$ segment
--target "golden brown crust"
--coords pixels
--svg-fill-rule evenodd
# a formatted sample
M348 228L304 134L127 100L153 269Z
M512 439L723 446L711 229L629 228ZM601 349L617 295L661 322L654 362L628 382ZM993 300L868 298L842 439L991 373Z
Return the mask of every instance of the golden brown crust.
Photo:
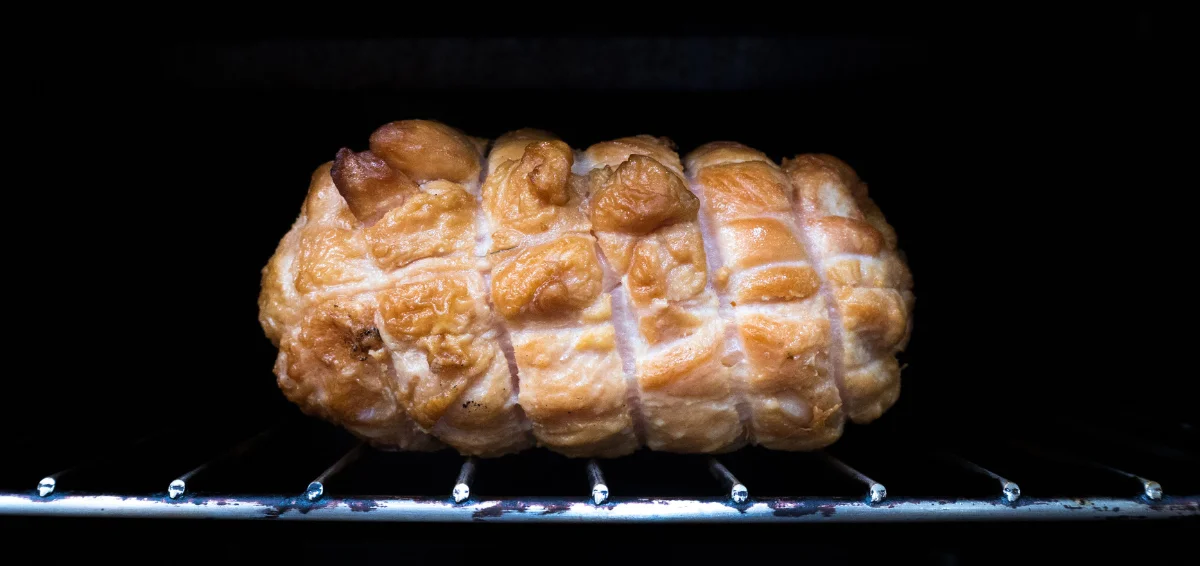
M387 154L339 152L339 159L318 169L294 229L265 268L260 318L269 337L279 336L280 355L276 370L286 394L305 409L341 425L379 445L398 448L438 446L435 436L465 454L498 455L529 447L528 425L516 403L516 391L482 278L475 268L476 200L473 194L480 168L478 140L462 138L439 124L408 122L384 126L374 141L386 145Z
M912 279L892 229L850 166L827 155L802 155L779 167L759 151L731 142L708 143L687 156L687 178L670 139L643 135L598 143L579 153L547 131L525 129L504 135L493 143L481 184L483 141L437 121L409 120L387 124L372 133L369 151L343 150L315 171L299 215L262 270L258 317L265 334L279 350L275 370L281 391L307 413L334 422L385 449L428 450L447 444L465 455L501 456L538 444L572 457L624 456L641 445L670 452L723 452L750 442L776 450L813 450L837 440L846 417L868 423L893 404L899 393L898 353L911 335Z
M813 362L827 355L830 338L828 318L818 317L786 317L767 314L750 313L739 316L739 331L747 357L754 368L750 381L752 392L772 393L791 387L811 387L826 378L828 368L823 364Z
M418 259L470 253L474 245L474 224L475 220L474 197L461 185L444 181L434 181L412 192L403 203L386 212L382 219L364 231L370 252L380 268L388 271L404 267Z
M664 308L650 311L638 316L638 330L650 346L662 343L671 342L690 336L704 324L704 319L696 314L676 305L669 305Z
M370 135L370 149L390 166L418 183L441 179L459 183L470 183L478 180L480 172L480 149L476 142L457 129L438 122L423 120L406 120L389 123L379 128Z
M738 304L765 303L795 301L801 301L817 294L820 289L820 281L816 271L809 265L779 265L769 266L740 275L730 290L730 297Z
M608 169L598 170L594 175L590 197L589 216L594 228L599 231L623 233L633 235L645 235L660 227L680 222L695 221L699 202L687 189L683 181L678 175L655 160L641 155L633 155L610 173Z
M770 166L774 165L773 161L761 152L737 142L723 141L718 141L705 144L689 153L686 159L687 170L691 172L703 170L711 166L735 164L745 162L761 162Z
M601 169L605 167L617 168L634 156L638 155L648 157L656 163L666 168L679 177L683 177L683 169L673 141L665 137L658 137L647 135L638 135L594 144L584 152L591 162L593 168Z
M295 258L298 251L301 223L299 218L279 243L274 253L262 271L258 301L259 315L259 322L269 340L278 348L283 334L296 321L299 300L293 271Z
M488 156L488 174L493 173L496 167L508 161L519 161L522 157L528 144L536 142L559 140L552 133L537 129L527 128L506 133L494 141Z
M683 301L696 296L704 290L706 283L706 259L699 237L698 227L692 222L675 230L666 229L652 236L642 238L635 246L627 272L626 284L633 304L638 307L648 307L654 300ZM689 249L672 248L672 244L684 246L693 242L696 247ZM687 239L688 233L697 235L690 243ZM681 236L678 240L671 238L672 232Z
M580 208L580 195L574 190L571 173L573 153L565 143L557 140L547 141L529 141L519 159L505 161L495 166L482 187L483 206L492 228L492 252L508 250L520 246L527 236L576 232L585 233L590 230L590 226ZM504 146L510 150L514 141Z
M816 273L792 217L791 186L783 172L761 153L736 143L718 142L700 147L687 158L689 176L702 202L701 214L708 220L722 264L713 272L716 286L729 308L743 358L733 369L743 384L755 443L774 449L807 450L825 446L840 437L844 419L829 353L834 340Z
M492 297L497 310L508 325L521 382L519 400L541 445L570 456L616 456L632 452L638 445L613 324L611 296L603 292L603 269L583 206L584 179L571 173L574 156L569 146L543 132L523 130L500 138L489 157L489 174L482 187L482 204L491 229Z
M808 258L802 245L796 238L789 227L776 219L755 217L728 221L720 226L721 237L729 242L729 252L725 257L725 265L732 270L743 270L770 263L803 261Z
M337 154L330 175L354 216L367 225L373 224L387 212L401 205L408 196L417 189L417 185L403 173L388 166L386 162L369 151L357 153L343 147Z
M311 408L351 426L368 425L393 418L397 412L388 380L385 376L388 356L374 324L374 307L369 298L340 297L327 300L307 312L295 333L284 340L282 351L287 354L287 380L281 383L286 394L294 401L307 402L315 393L325 397L321 403L306 404ZM354 379L337 379L342 375L351 375Z
M713 452L734 449L745 441L744 429L733 397L729 370L719 362L725 355L715 295L707 289L707 259L697 218L699 202L682 180L679 158L667 140L643 135L592 145L583 156L592 169L589 173L589 214L602 251L624 289L618 300L626 303L620 315L624 322L625 356L629 356L647 445L656 450Z
M693 174L696 183L703 186L708 200L706 204L715 220L720 222L775 213L779 214L788 213L791 209L787 179L774 165L758 161L722 163L700 169Z
M679 346L665 350L663 355L652 357L639 363L638 381L644 395L674 386L680 396L704 398L727 398L731 389L727 379L706 379L704 375L699 374L699 370L706 368L710 370L706 374L711 375L716 368L714 363L723 352L715 334L707 336L702 336L695 340L681 340ZM689 387L682 387L682 381L691 379L694 383Z
M437 442L422 433L414 426L398 403L389 372L390 356L374 323L374 304L371 295L332 297L310 308L294 330L282 340L277 371L279 386L286 396L306 412L334 422L383 445L409 450L437 448Z
M806 226L813 235L814 242L833 257L839 254L846 254L878 256L884 250L885 242L883 234L863 219L838 216L816 216L806 221Z
M379 314L386 341L400 359L396 362L403 402L408 412L417 423L462 451L475 454L502 454L528 444L513 413L511 381L500 346L491 331L495 324L490 309L477 298L482 292L482 281L473 273L451 271L440 274L433 272L425 277L398 284L379 292Z
M747 383L751 401L755 436L759 444L775 449L808 450L825 446L840 438L843 420L841 406L828 359L830 341L829 322L823 311L823 305L791 303L771 313L738 315L738 328L749 368Z
M736 449L745 443L745 429L737 410L729 369L720 362L725 352L720 324L714 320L658 355L646 358L637 365L642 407L647 419L647 444L657 451L718 453Z
M613 330L610 324L594 326L587 330L564 331L560 329L514 331L512 338L517 362L521 372L520 403L531 421L538 441L552 450L571 456L617 456L627 454L637 448L638 442L632 431L633 424L626 398L626 386L621 376L621 360L611 340L605 339Z
M601 292L602 272L593 242L590 238L579 235L569 235L556 240L523 250L496 270L492 284L493 301L500 314L510 319L531 317L554 318L569 316L593 303Z
M298 272L295 283L297 290L305 294L322 288L361 281L365 272L354 267L353 262L365 256L365 243L360 234L346 229L313 227L302 232L297 260Z
M906 346L911 327L911 313L914 302L911 275L898 250L895 232L869 197L866 186L848 164L830 155L808 154L785 160L784 167L795 187L796 211L810 240L835 309L833 314L842 327L842 385L850 416L855 422L866 423L875 420L897 400L900 387L900 369L894 355Z
M306 294L330 287L363 281L371 271L366 249L366 241L361 231L356 230L358 221L350 212L330 177L331 164L325 164L314 175L302 214L306 220L300 233L295 265L296 272L294 284L299 293Z

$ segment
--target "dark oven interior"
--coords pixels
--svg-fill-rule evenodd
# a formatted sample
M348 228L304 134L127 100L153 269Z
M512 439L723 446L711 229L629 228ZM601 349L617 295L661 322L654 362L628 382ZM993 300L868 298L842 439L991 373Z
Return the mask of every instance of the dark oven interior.
M720 20L622 28L581 22L568 33L489 20L462 27L364 33L243 30L219 33L169 28L97 42L76 51L70 77L46 71L44 103L70 109L36 139L57 150L28 157L67 186L53 193L80 246L68 276L48 278L63 312L36 320L23 349L67 366L23 379L0 473L0 492L30 494L41 476L89 463L62 485L71 492L164 496L168 481L272 426L282 431L208 471L201 492L296 495L354 444L347 434L301 416L281 395L270 372L275 353L256 322L260 270L297 214L311 171L345 145L360 150L370 130L390 120L431 117L487 138L524 126L548 129L578 148L603 139L642 133L669 136L684 150L725 138L759 148L775 159L809 150L837 154L857 169L896 231L914 274L917 303L900 402L877 423L850 427L828 453L888 486L889 498L998 500L1002 483L943 454L958 456L1020 483L1025 498L1141 498L1144 485L1091 462L1153 478L1172 495L1199 495L1193 379L1155 377L1122 289L1133 276L1114 268L1108 193L1127 190L1156 154L1154 127L1170 102L1158 54L1162 15L1135 11L1112 16L1033 19L1008 15L954 19L913 13L804 18L740 26ZM314 556L366 549L433 557L453 543L535 535L579 544L658 541L677 553L723 539L742 546L802 544L815 556L860 556L847 540L917 540L886 552L940 562L1012 547L1002 537L1030 540L1071 532L1118 533L1129 545L1173 531L1178 522L1101 523L1060 516L1038 530L1026 519L997 524L929 524L922 520L860 525L495 525L215 522L8 516L16 532L55 528L132 540L145 536L213 536L211 544ZM865 497L866 486L813 455L746 450L720 459L758 497ZM450 452L421 455L368 453L327 485L340 496L448 496L463 460ZM536 451L478 464L472 491L483 497L579 497L587 494L584 464ZM701 457L640 454L602 465L615 497L715 497L721 489ZM73 348L54 341L67 320Z

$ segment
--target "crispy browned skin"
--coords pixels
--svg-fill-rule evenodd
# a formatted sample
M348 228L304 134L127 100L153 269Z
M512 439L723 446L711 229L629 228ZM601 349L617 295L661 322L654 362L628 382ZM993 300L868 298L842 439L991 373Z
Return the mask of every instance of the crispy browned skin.
M744 384L754 442L772 449L808 450L828 445L841 435L844 417L829 358L834 337L814 267L805 251L802 236L792 216L791 187L784 173L760 152L736 144L716 143L703 146L688 156L688 175L703 204L701 213L706 219L721 266L715 270L715 278L736 337L732 343L744 356L734 367L734 373Z
M342 425L381 446L405 449L429 449L444 442L464 453L491 456L518 451L532 444L528 424L516 402L515 382L503 351L502 330L489 302L488 288L477 268L475 254L478 176L482 166L478 144L442 124L408 121L386 125L372 136L372 152L339 151L336 162L318 169L300 217L264 271L259 316L268 335L281 346L276 371L283 391L306 411Z
M496 139L484 160L485 142L439 122L407 120L384 125L371 135L368 151L343 150L315 171L299 215L262 271L259 318L264 333L279 350L275 370L281 391L307 413L336 423L384 449L429 450L447 445L465 454L494 457L539 445L572 457L616 457L640 448L681 453L720 453L751 443L779 450L814 450L836 441L847 417L865 424L894 405L900 389L896 354L905 347L912 329L912 280L893 231L850 166L828 155L801 155L778 166L761 153L736 143L712 142L690 153L683 164L668 138L643 135L601 142L579 153L547 131L522 129Z
M644 135L638 135L594 144L586 150L585 156L592 168L608 166L614 168L618 167L632 155L637 155L649 157L682 178L683 170L679 156L675 150L675 144L669 138Z
M384 161L370 151L356 153L344 148L338 152L330 174L336 185L342 189L342 194L352 214L366 225L371 225L389 211L401 205L409 195L416 191L417 185L402 172L392 168Z
M612 296L603 290L603 272L591 226L582 205L584 181L571 173L573 154L569 146L540 132L517 131L498 140L491 151L489 173L483 187L483 204L493 238L490 250L493 302L508 323L520 378L520 403L531 421L539 444L571 456L619 456L633 451L639 445L612 321Z
M872 422L896 402L900 388L900 369L895 354L903 350L909 338L914 301L912 276L899 251L895 232L868 195L866 185L846 163L829 155L809 154L785 160L784 165L795 189L795 209L810 240L834 309L830 315L841 324L841 358L839 362L843 391L850 418L859 423Z
M423 120L407 120L390 123L379 128L370 137L370 149L391 167L418 183L439 179L466 184L477 182L481 166L479 156L484 142L467 136L457 129L438 122Z
M745 442L745 430L738 413L730 369L724 365L724 325L718 313L716 294L708 284L707 261L697 216L699 202L683 181L679 159L666 139L641 136L592 145L583 155L594 168L589 175L589 214L604 256L621 285L613 300L622 303L617 315L624 327L620 339L624 342L623 355L632 357L630 376L639 395L646 443L651 450L710 453L735 449Z
M380 276L366 252L365 238L355 228L357 222L340 197L329 174L330 163L316 170L301 214L263 272L262 292L259 298L260 320L269 337L280 349L275 368L280 389L306 412L336 423L382 447L410 450L427 450L441 446L437 440L421 431L408 417L397 396L390 359L374 320L375 298L368 280Z

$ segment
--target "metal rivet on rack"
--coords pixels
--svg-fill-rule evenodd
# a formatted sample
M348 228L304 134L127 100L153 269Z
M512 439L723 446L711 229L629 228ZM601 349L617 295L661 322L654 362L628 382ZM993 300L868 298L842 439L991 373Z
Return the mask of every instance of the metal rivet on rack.
M282 427L278 426L263 431L237 445L231 449L211 460L202 464L172 480L168 487L168 496L172 499L177 499L187 492L189 481L208 470L214 465L235 456L244 454L268 439L276 435Z
M53 474L43 478L37 483L37 491L40 497L47 497L53 493L57 485L57 476L60 474Z
M455 503L461 503L469 499L471 494L470 486L474 478L476 466L476 461L474 457L468 457L464 461L452 491L452 495Z
M815 454L836 469L848 476L862 483L868 487L867 499L872 503L878 503L883 501L887 496L887 491L884 485L874 480L837 458L823 451L819 451Z
M321 498L325 492L324 485L331 478L360 457L366 446L365 442L360 442L327 469L316 479L309 483L304 495L308 501L313 502Z
M1001 487L1001 491L1002 495L1008 503L1015 503L1020 497L1021 491L1017 483L1011 481L975 463L954 454L945 453L941 454L942 458L951 462L965 469L975 473L987 476L998 481Z
M1026 453L1050 460L1058 461L1105 471L1110 473L1137 481L1142 491L1143 496L1152 500L1161 500L1164 494L1162 486L1157 482L1139 475L1106 464L1047 450L1027 441L1018 441L1010 439L1006 443Z
M1148 479L1133 473L1128 472L1109 466L1102 464L1097 465L1113 473L1127 477L1138 482L1142 488L1143 495L1152 500L1161 500L1163 496L1163 488L1158 482Z
M609 493L605 475L597 459L584 462L591 493L550 497L522 495L487 499L471 493L477 460L469 457L462 461L451 502L444 495L415 497L386 495L369 498L339 497L328 493L328 482L369 449L362 442L355 445L311 483L303 497L280 495L287 486L271 487L267 494L234 492L182 498L224 455L203 464L176 478L168 492L173 501L145 486L145 495L109 491L95 494L69 493L68 484L78 484L81 490L89 490L114 473L107 464L120 464L129 446L123 443L97 458L44 477L37 492L0 492L0 516L42 516L379 521L622 522L862 522L885 521L991 521L1200 518L1200 495L1187 480L1193 459L1174 459L1171 452L1143 453L1147 460L1106 461L1107 453L1068 445L1018 455L1019 448L998 454L1019 459L1011 463L971 452L963 459L957 449L939 453L951 456L973 476L985 475L1001 485L1001 496L987 495L979 499L964 497L955 485L966 486L967 473L961 485L948 478L939 497L889 496L883 485L846 463L859 464L847 451L844 462L822 451L813 454L844 475L868 487L867 498L796 494L750 499L747 487L728 469L752 469L736 452L702 460L724 488L724 493L698 497L675 497L653 494L648 497L617 497ZM1044 465L1063 459L1099 470L1093 479L1096 492L1050 497L1038 490L1053 483L1062 469L1048 470L1045 478L1037 477ZM781 458L779 462L760 464L764 494L773 477L787 477L791 471L784 466L796 459ZM1165 493L1159 483L1126 469L1169 471L1174 495ZM1010 465L1021 471L1028 493L997 472L1008 473ZM507 460L501 459L487 473L504 476ZM911 448L914 459L934 454L922 447ZM998 437L985 445L1013 445L1011 438ZM1190 444L1171 441L1176 449L1192 455ZM876 473L892 474L885 461ZM140 452L134 456L143 461L155 455ZM695 465L689 457L671 464ZM1130 480L1136 480L1141 490L1132 493ZM1033 446L1044 446L1045 439L1031 439ZM1027 466L1026 457L1031 455L1039 465ZM244 453L241 444L226 454ZM895 472L899 479L912 470ZM407 455L420 463L422 455ZM282 442L280 449L287 450L290 442Z
M59 481L67 476L74 475L107 460L175 432L169 428L160 431L140 438L126 445L111 452L93 458L85 462L43 477L37 484L37 492L40 497L48 497L56 491Z
M722 484L729 492L729 496L732 501L739 504L744 503L749 499L748 489L721 463L715 458L709 457L709 470Z
M609 489L605 481L598 463L595 459L590 459L587 463L587 473L591 487L591 496L595 505L602 505L609 499Z

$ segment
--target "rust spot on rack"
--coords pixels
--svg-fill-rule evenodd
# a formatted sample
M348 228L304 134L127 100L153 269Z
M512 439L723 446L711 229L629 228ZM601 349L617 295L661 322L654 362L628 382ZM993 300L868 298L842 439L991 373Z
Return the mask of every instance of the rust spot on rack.
M565 502L540 502L533 504L518 500L511 500L488 506L477 510L472 513L472 520L481 520L491 518L497 518L510 513L529 513L543 516L561 514L570 511L572 504Z
M1160 503L1147 505L1149 508L1155 511L1184 512L1189 512L1193 513L1200 512L1200 503L1190 502L1186 503Z
M472 520L479 520L499 517L507 513L525 513L529 505L523 501L515 500L507 500L500 503L476 510L472 514Z
M347 502L347 506L351 509L352 512L370 512L376 510L378 507L377 502L372 500L352 500Z
M327 507L332 503L328 501L309 502L306 498L301 497L294 497L268 501L264 500L255 501L265 506L264 515L268 518L278 518L282 515L295 510L304 516L314 509Z
M830 517L837 513L836 505L832 504L822 504L818 505L806 504L802 502L792 502L776 501L767 504L773 511L773 515L777 517L802 517L819 513L824 517Z

